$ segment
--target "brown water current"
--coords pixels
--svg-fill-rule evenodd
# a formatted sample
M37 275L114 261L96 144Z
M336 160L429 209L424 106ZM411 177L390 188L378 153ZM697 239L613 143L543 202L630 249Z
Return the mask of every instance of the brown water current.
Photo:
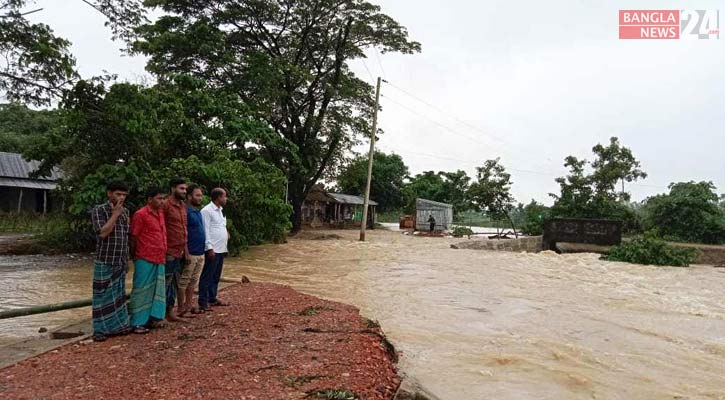
M441 399L725 399L725 272L711 267L667 268L605 262L593 254L559 255L546 253L528 254L449 249L450 244L460 239L423 238L382 231L369 232L367 243L357 242L357 232L336 230L341 240L314 240L292 239L288 244L260 246L226 262L225 276L240 277L243 273L252 279L288 284L303 292L356 305L365 315L378 320L393 343L402 351L402 371L416 378ZM89 297L91 260L69 260L1 257L0 262L0 308ZM0 322L0 341L36 334L39 326L51 327L68 319L89 315L89 309Z

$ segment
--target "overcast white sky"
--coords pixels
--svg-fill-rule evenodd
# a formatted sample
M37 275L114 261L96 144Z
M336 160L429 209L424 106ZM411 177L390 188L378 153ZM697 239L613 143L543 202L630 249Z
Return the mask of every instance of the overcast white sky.
M490 158L500 157L513 176L513 194L524 203L532 198L550 204L548 193L558 191L553 178L564 174L563 158L570 154L591 159L591 146L617 135L633 152L650 178L630 187L635 201L665 190L670 181L712 180L721 192L725 192L725 37L718 40L618 40L618 9L677 9L683 7L683 1L588 1L372 0L382 6L384 11L408 28L412 39L422 43L423 52L416 55L376 55L373 51L367 61L352 64L359 76L371 82L379 74L395 86L384 84L380 125L385 131L378 145L382 151L399 153L413 172L464 169L472 175L475 167ZM71 39L81 74L86 77L106 71L119 74L121 79L137 82L145 77L144 58L123 56L97 12L78 0L38 0L35 5L45 9L32 17L49 25L61 36ZM721 1L687 1L687 9L720 9L720 30L725 29L725 0Z

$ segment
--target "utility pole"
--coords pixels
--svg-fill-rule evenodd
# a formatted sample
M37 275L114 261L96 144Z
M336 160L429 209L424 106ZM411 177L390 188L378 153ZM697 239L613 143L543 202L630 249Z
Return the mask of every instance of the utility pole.
M374 107L373 120L370 144L369 158L367 180L365 191L363 213L360 234L360 241L365 241L366 228L368 215L369 201L371 184L374 153L377 129L377 119L379 104L381 82L382 78L378 76L377 80L375 106Z

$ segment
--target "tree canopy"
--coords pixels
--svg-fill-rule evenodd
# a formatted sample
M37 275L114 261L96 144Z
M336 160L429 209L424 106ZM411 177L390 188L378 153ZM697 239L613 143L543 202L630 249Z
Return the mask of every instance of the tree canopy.
M16 103L7 103L5 104L0 104L0 151L7 152L21 152L34 141L39 140L59 123L59 116L57 110L33 110L22 104Z
M241 246L282 239L288 227L290 209L284 202L285 178L278 169L262 160L256 148L244 145L273 132L261 122L248 115L235 96L220 94L197 78L181 75L153 87L145 87L123 83L107 86L102 82L81 80L66 96L61 105L63 124L26 151L25 157L43 160L39 173L55 165L62 165L65 173L61 188L70 205L69 212L76 218L77 238L82 242L88 239L88 208L103 201L105 181L115 178L127 181L133 187L128 206L132 209L144 204L143 192L148 185L168 186L169 177L179 175L204 186L207 190L220 186L228 189L230 200L225 211L231 224L232 248L237 251Z
M53 99L57 99L80 78L76 70L76 61L69 50L71 44L67 39L56 36L49 26L41 23L33 24L25 17L30 14L43 11L42 9L26 10L25 6L32 4L33 0L0 0L0 77L0 92L10 101L16 101L38 106L49 105ZM145 21L145 10L139 0L78 0L90 6L102 13L115 38L130 40L133 27Z
M301 205L308 192L326 171L338 165L352 145L363 135L370 135L370 118L374 101L372 87L355 76L348 66L348 61L364 57L366 48L377 48L384 52L414 53L420 51L420 44L409 40L407 30L390 17L380 12L380 7L361 0L317 0L313 1L263 0L244 1L222 0L212 2L199 0L148 0L145 4L161 9L165 14L155 22L138 27L139 38L132 46L134 51L151 57L146 68L162 80L172 73L188 73L200 77L214 87L236 95L250 108L251 113L273 128L280 138L271 142L259 141L267 160L283 171L289 181L289 195L293 208L293 230L301 227Z
M471 184L468 195L471 202L478 211L486 212L490 216L496 218L504 218L509 219L513 227L513 222L509 214L514 207L514 199L510 192L511 184L512 186L511 177L498 158L485 161L483 166L476 168L477 172L476 181Z
M628 231L637 229L638 222L633 209L626 203L630 198L629 193L622 191L617 193L616 186L617 182L629 182L646 178L646 174L640 168L640 164L634 157L630 149L622 146L617 138L612 137L608 146L598 145L594 146L592 150L595 155L595 161L590 163L585 159L580 159L574 156L568 156L565 160L564 166L568 168L570 172L566 177L560 177L555 180L560 185L560 194L549 194L555 201L550 214L554 217L618 219L624 221L624 229ZM590 174L587 169L589 165L593 169Z
M404 180L408 175L408 168L403 162L402 158L396 154L388 154L381 152L375 152L374 157L370 195L378 203L380 211L387 211L399 209L403 204L402 189L404 185ZM368 164L368 156L361 156L354 159L350 164L343 168L337 178L337 187L342 193L354 195L364 195L367 180Z
M719 199L712 182L689 182L671 183L669 193L651 197L646 200L643 212L643 224L645 229L654 231L663 237L672 240L689 242L718 244L725 243L725 212L718 205Z

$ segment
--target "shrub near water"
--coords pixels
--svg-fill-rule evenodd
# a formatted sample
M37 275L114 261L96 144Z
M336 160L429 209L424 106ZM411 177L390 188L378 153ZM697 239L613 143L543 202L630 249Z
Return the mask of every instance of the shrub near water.
M461 226L456 226L451 234L455 237L471 236L474 233L470 228Z
M673 246L651 234L647 234L612 248L608 254L602 256L602 260L613 261L619 261L640 264L666 266L687 267L696 260L696 252L694 249L684 248Z

